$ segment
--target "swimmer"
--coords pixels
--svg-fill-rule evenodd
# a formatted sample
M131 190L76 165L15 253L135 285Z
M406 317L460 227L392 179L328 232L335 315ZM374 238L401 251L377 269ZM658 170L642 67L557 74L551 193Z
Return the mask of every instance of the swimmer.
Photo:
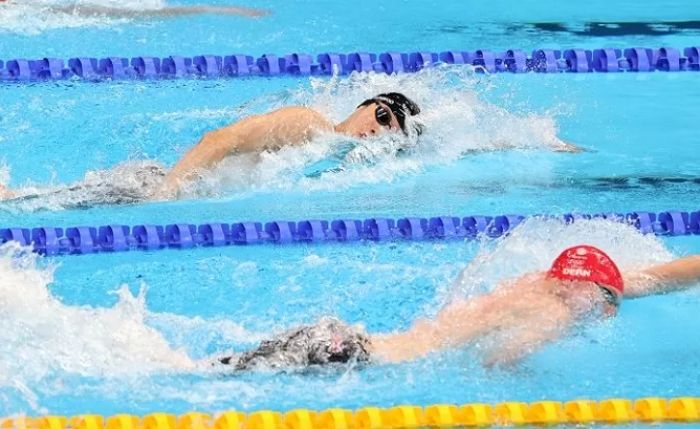
M53 12L89 17L94 16L103 16L111 18L146 18L173 17L189 15L208 14L218 14L233 15L249 17L261 17L269 14L267 10L236 6L222 6L200 5L178 6L168 6L160 8L147 8L143 9L121 8L98 5L88 5L77 3L68 6L62 5L48 5L47 8ZM10 6L16 3L11 0L0 0L0 4L4 3Z
M386 132L396 132L420 134L422 127L416 123L409 123L406 118L420 114L420 109L416 104L404 95L396 92L391 92L363 101L350 116L336 126L320 113L302 106L285 107L265 114L250 116L222 128L206 133L197 144L186 153L169 172L155 168L149 168L149 181L138 181L138 192L132 193L141 195L146 186L142 182L150 186L150 192L148 196L152 199L170 199L176 196L181 186L196 179L198 175L214 167L225 158L231 155L246 153L257 153L277 150L284 146L297 145L310 141L320 133L336 133L358 138L379 135ZM88 199L83 198L83 190L87 187L77 184L71 187L71 195L78 194L81 202L86 203ZM117 185L91 184L87 186L91 190L110 189ZM9 190L0 191L0 199L7 198L17 194ZM91 198L96 203L103 204L107 201L115 201L114 198ZM46 195L42 193L29 196L33 198ZM65 193L66 189L59 189L58 193ZM49 194L57 194L52 190Z
M275 151L284 146L299 145L310 141L316 136L323 133L335 133L357 138L362 138L379 135L386 132L396 132L421 134L422 128L417 122L409 126L406 118L420 114L420 109L417 104L401 93L391 92L363 101L350 116L338 124L334 124L320 113L307 107L297 106L285 107L265 114L250 116L228 126L206 133L199 142L183 156L166 176L164 183L154 197L160 199L166 199L174 197L181 186L195 178L198 173L210 169L229 155L244 153L257 153L265 151Z
M366 100L359 104L354 112L343 121L335 125L322 114L309 108L300 106L286 107L265 114L250 116L228 126L206 133L203 137L173 168L166 176L163 186L154 195L154 199L167 199L175 197L180 187L195 178L199 172L210 169L229 155L249 152L275 151L284 146L297 145L308 142L320 133L335 133L359 139L375 136L385 133L402 133L406 136L418 136L425 130L423 125L408 118L418 115L421 111L417 104L403 94L391 91ZM578 147L562 142L554 150L568 152L578 152Z
M289 106L264 114L249 116L224 127L205 133L201 140L184 155L168 173L162 167L147 184L151 186L147 199L164 200L176 198L182 187L195 180L203 173L215 167L226 158L237 154L275 151L285 146L293 146L309 142L322 133L334 133L358 139L390 133L417 138L425 128L412 117L422 112L417 104L401 93L391 92L377 95L360 103L349 117L335 125L321 113L303 106ZM84 199L81 195L77 197L85 207L91 203L100 204L119 200L115 198ZM579 148L559 140L553 151L578 152ZM85 186L74 184L72 193L80 193ZM139 185L137 192L131 192L135 195L143 195L144 186ZM99 186L106 189L111 186ZM137 201L130 197L128 201ZM116 187L121 185L111 184Z
M623 275L610 257L601 250L591 246L581 245L564 250L553 263L548 272L532 273L501 283L490 293L469 299L453 301L445 306L434 319L420 319L404 332L384 334L368 334L358 327L353 327L334 319L325 319L315 325L299 327L261 344L257 349L217 359L215 365L223 364L236 371L260 368L295 369L341 363L395 363L422 358L441 349L466 346L496 332L503 341L489 350L484 363L488 366L511 365L543 346L564 336L577 325L615 316L623 300L668 293L688 288L700 281L700 254Z

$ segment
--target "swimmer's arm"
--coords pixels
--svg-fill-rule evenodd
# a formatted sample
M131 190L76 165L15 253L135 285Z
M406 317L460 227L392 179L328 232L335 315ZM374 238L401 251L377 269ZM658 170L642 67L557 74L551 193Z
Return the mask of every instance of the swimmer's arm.
M173 6L154 9L141 9L117 8L102 6L88 6L77 4L69 6L50 6L51 11L83 16L91 16L100 15L115 18L163 17L171 17L201 14L223 14L244 16L251 17L258 17L270 14L266 10L243 7L231 6L215 6L203 5L181 6Z
M489 311L493 299L489 294L466 301L461 300L453 302L442 309L435 319L420 319L408 330L400 333L373 335L371 339L371 354L381 361L390 362L400 362L423 357L434 351L447 347L452 347L467 343L496 326L498 322L497 313Z
M555 152L578 153L588 151L585 149L580 147L573 144L562 141L563 140L555 139L557 140L546 147L550 149ZM492 150L500 151L501 150L509 150L518 148L518 146L507 141L502 139L492 141L493 148Z
M166 176L164 183L159 191L155 194L154 198L165 198L172 197L177 191L182 183L189 181L199 172L209 169L221 161L227 156L234 153L257 152L268 149L277 149L282 146L298 144L309 139L315 130L332 131L332 125L326 119L316 112L302 107L286 107L266 114L251 116L223 128L206 133L197 145L188 151Z
M167 174L161 187L154 196L154 198L169 198L174 196L182 183L189 181L200 171L208 169L236 150L242 138L240 130L243 122L253 118L247 118L237 124L206 133L199 142L186 153Z
M578 153L584 152L587 150L578 146L559 140L558 145L555 146L551 149L555 152Z
M625 298L637 298L652 295L663 294L675 291L686 289L700 284L700 255L694 255L675 260L671 262L651 267L642 271L625 275L625 290L624 294Z
M547 317L539 317L531 322L523 321L522 325L528 328L516 333L503 344L488 355L484 361L484 365L488 367L498 366L501 367L506 367L514 365L527 356L533 353L545 345L560 338L564 329L569 326L571 322L571 318L568 313L562 312L556 316L550 312Z

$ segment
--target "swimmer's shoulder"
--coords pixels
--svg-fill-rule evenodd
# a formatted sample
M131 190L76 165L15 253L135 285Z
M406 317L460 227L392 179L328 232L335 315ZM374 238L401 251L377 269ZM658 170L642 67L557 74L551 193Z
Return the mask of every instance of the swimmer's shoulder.
M265 115L266 119L280 121L290 124L294 124L319 130L331 131L333 128L333 124L321 113L313 109L303 106L288 106L270 112Z
M300 106L291 106L282 108L263 114L250 116L234 124L216 131L214 133L228 135L230 140L234 140L237 136L239 141L237 151L277 150L284 146L307 142L320 133L333 132L333 125L320 113L308 108Z

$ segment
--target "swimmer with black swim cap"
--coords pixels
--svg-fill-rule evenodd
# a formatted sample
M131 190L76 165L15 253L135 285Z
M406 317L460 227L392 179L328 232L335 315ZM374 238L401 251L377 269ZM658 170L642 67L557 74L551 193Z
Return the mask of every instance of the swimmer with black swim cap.
M215 167L228 156L245 153L259 153L269 151L277 151L283 147L303 144L311 141L321 134L334 133L360 139L391 133L411 140L423 133L425 127L416 120L421 111L417 104L404 94L397 92L387 92L364 101L342 122L334 124L322 114L312 109L301 106L286 107L264 114L249 116L222 128L205 133L199 142L186 153L154 188L149 190L147 198L159 200L176 198L180 189ZM10 198L22 198L21 194L0 187L0 200ZM574 146L561 142L552 150L574 152L579 150ZM396 153L403 151L402 145L396 145ZM100 204L103 199L95 199L95 203ZM90 201L85 201L85 206L89 205Z
M324 319L318 325L302 326L263 343L256 349L237 355L217 359L216 362L238 371L260 368L296 369L345 363L400 362L424 357L440 349L466 346L497 332L503 340L497 344L481 343L480 350L485 352L484 362L487 366L513 364L542 346L563 337L577 325L616 315L623 297L627 299L663 294L696 286L700 280L700 255L690 256L667 263L623 274L608 254L593 246L581 245L565 249L555 260L548 272L527 274L501 283L490 293L464 300L457 300L448 304L432 319L419 319L407 331L387 334L368 334L358 327L352 327L334 319Z
M286 146L299 145L310 141L322 133L337 133L360 139L386 133L403 132L406 136L411 133L407 119L420 113L420 109L416 103L403 94L391 91L362 102L342 123L334 124L322 114L309 108L300 106L286 107L265 114L250 116L226 127L206 133L199 143L188 152L173 168L167 175L164 184L154 196L156 198L169 198L175 195L181 186L196 177L203 171L211 168L229 155L248 152L274 151ZM423 130L422 126L413 123L412 131L419 135Z
M162 179L157 187L149 192L151 199L167 199L175 197L182 186L197 178L203 173L213 168L221 161L230 155L278 150L283 147L303 144L324 133L336 133L360 139L385 133L419 134L424 129L413 122L411 132L407 118L420 114L420 107L406 96L396 91L379 95L362 103L342 122L334 124L322 114L307 107L299 106L286 107L264 114L249 116L225 127L206 133L197 145L190 149ZM17 193L0 186L0 200L22 196Z
M403 94L395 92L380 94L374 98L368 99L361 103L358 108L371 105L376 103L375 118L378 123L384 126L390 126L391 120L391 115L386 111L387 107L393 114L397 121L400 128L404 134L408 134L406 127L406 120L407 116L414 116L420 114L420 108ZM419 123L415 123L413 128L418 136L423 133L423 125Z

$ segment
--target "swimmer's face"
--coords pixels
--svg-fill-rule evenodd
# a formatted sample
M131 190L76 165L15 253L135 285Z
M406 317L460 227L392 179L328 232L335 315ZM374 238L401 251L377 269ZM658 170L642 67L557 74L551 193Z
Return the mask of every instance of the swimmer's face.
M367 105L358 107L342 124L344 133L357 138L364 138L379 135L385 132L393 132L400 131L400 126L395 116L386 104L379 102L375 102Z
M598 284L588 281L557 281L557 286L558 293L575 313L581 315L596 313L606 316L614 316L617 312L617 306L607 301L603 292Z

